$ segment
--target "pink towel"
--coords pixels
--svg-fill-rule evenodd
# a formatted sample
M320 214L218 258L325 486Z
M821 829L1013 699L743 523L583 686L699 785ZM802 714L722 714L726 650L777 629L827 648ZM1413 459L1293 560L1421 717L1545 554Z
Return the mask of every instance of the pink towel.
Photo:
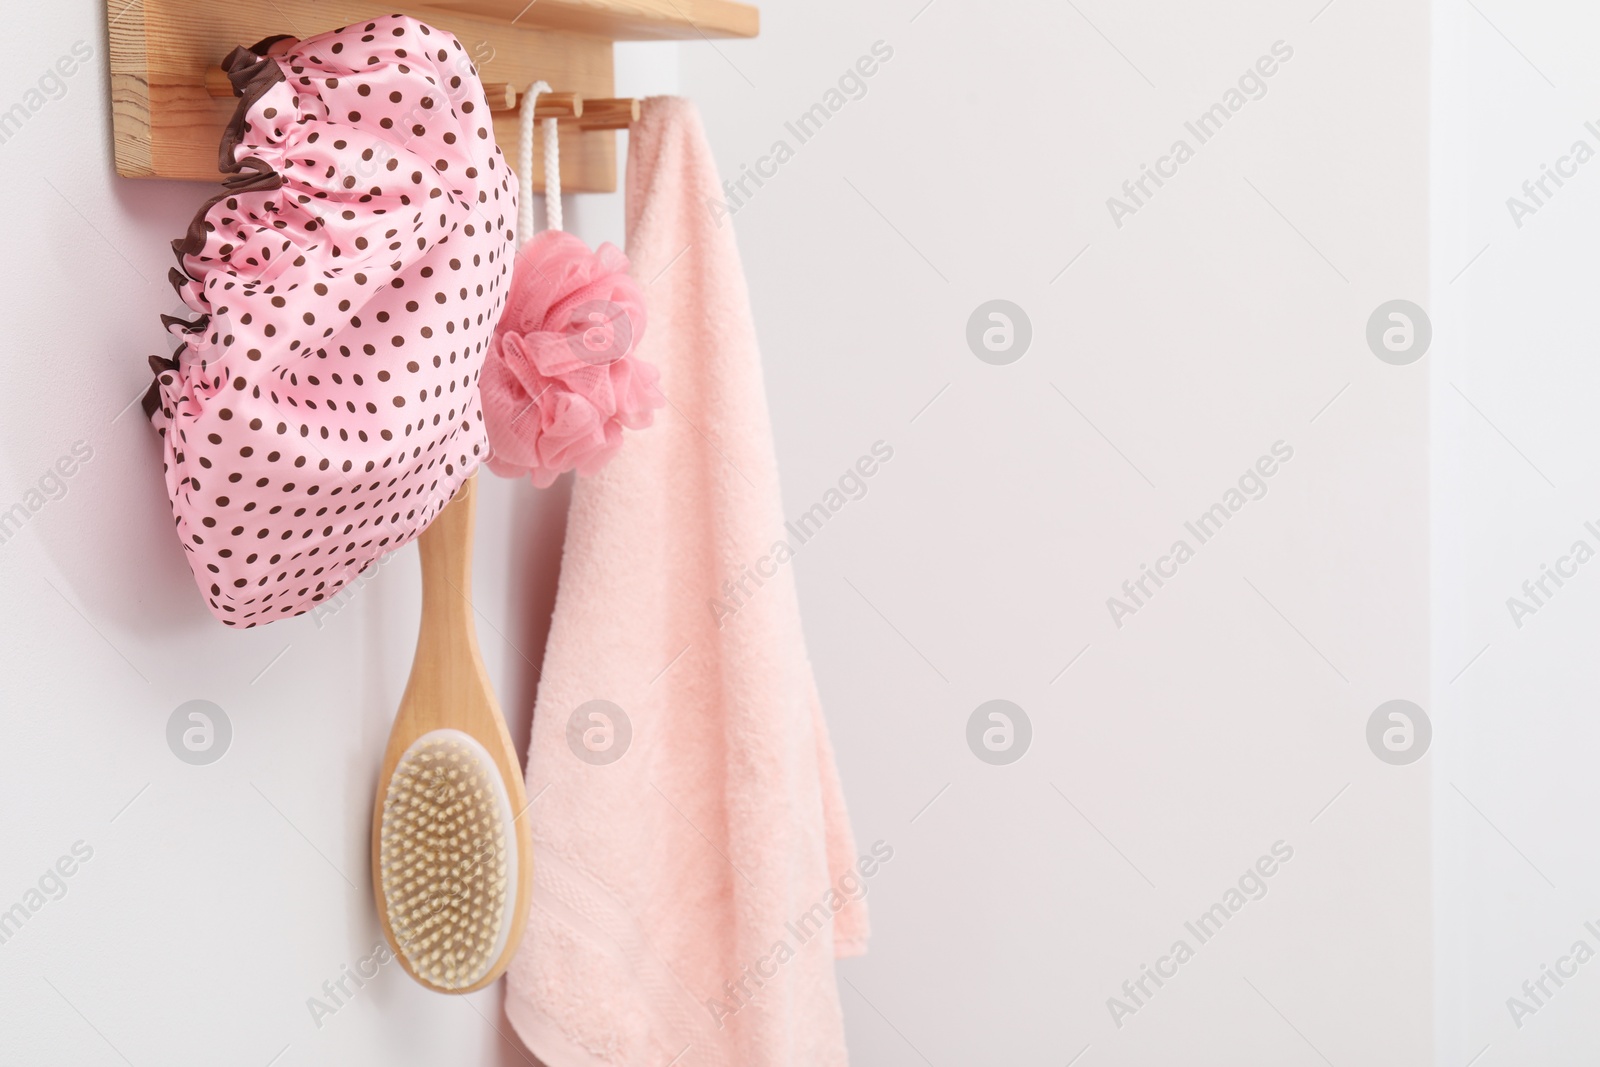
M601 474L579 479L573 494L557 600L534 715L528 772L536 872L528 934L508 976L507 1014L529 1048L551 1067L830 1067L847 1063L833 960L866 949L865 880L876 859L857 857L804 643L792 573L777 545L785 536L771 428L747 290L731 231L708 208L724 196L697 114L686 100L653 97L630 132L627 203L628 254L645 294L649 323L639 355L659 368L667 404L653 428L636 434Z

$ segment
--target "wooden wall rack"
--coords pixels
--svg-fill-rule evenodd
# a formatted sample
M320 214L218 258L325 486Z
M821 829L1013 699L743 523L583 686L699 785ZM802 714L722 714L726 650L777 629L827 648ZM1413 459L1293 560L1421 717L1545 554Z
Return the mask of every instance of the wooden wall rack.
M759 11L752 5L725 0L432 0L396 8L362 0L107 0L114 138L117 172L126 177L216 181L218 140L236 104L217 64L232 49L278 33L306 37L379 15L405 13L454 34L471 55L491 96L496 135L507 155L514 155L517 130L516 104L522 87L542 78L558 91L539 111L560 117L562 185L569 192L614 192L617 180L615 131L637 115L637 101L614 97L613 41L755 36L759 29ZM543 188L542 174L534 174L535 188Z

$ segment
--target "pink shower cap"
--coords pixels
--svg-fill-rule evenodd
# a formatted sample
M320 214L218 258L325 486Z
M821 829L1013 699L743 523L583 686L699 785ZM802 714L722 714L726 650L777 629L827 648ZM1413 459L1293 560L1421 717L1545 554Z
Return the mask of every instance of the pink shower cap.
M173 286L197 320L163 319L182 344L171 359L151 358L156 375L144 407L162 437L166 484L185 555L212 612L227 625L247 627L304 612L334 594L374 561L417 537L475 469L487 447L477 380L508 282L516 208L514 184L493 137L489 109L470 58L453 36L397 14L298 41L278 37L232 53L224 65L241 100L222 140L220 166L235 175L174 245L182 269L172 271Z
M599 471L622 445L622 430L650 427L654 410L666 403L656 386L658 369L631 355L646 327L643 293L628 272L627 256L608 242L592 253L578 237L554 229L536 233L517 254L509 301L490 345L481 390L491 450L486 463L495 474L511 478L527 474L538 487L548 486L567 469L586 475Z

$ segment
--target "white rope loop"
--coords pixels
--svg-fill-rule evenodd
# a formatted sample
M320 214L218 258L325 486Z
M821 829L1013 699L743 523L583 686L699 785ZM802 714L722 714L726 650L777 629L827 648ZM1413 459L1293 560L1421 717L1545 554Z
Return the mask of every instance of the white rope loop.
M552 92L550 86L542 80L531 84L523 94L519 112L519 140L518 153L519 199L517 233L519 248L531 238L535 229L533 205L532 160L533 128L536 115L536 102L539 95ZM548 228L560 231L563 227L559 158L558 122L554 117L543 120L545 188Z
M547 224L549 229L559 231L563 230L563 216L559 152L558 119L548 118L543 121L543 138Z

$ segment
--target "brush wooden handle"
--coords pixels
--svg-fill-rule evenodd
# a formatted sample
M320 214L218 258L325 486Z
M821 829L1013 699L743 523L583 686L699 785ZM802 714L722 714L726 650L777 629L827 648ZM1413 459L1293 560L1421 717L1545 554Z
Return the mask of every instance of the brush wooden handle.
M415 682L425 646L435 656L443 654L447 662L474 665L483 669L470 602L472 550L475 522L476 474L466 480L453 498L418 538L422 575L422 616L417 658L411 679ZM486 690L488 685L486 673L482 681Z
M471 593L472 542L475 524L476 474L472 475L418 539L422 570L422 615L413 666L389 740L380 773L373 823L372 865L374 889L380 921L402 967L425 984L409 964L392 929L382 888L380 845L384 793L402 756L415 740L437 729L457 730L471 735L489 752L504 783L512 813L517 861L510 874L516 883L516 901L505 949L490 972L471 987L441 991L465 994L494 982L510 963L520 941L531 897L532 850L522 769L488 677L478 645Z

